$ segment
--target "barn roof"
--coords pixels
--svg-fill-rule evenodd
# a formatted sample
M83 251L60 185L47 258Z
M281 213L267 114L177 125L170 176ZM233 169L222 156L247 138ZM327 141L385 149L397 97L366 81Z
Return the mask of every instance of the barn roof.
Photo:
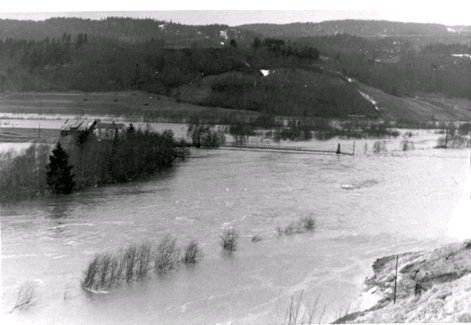
M66 121L60 130L63 131L70 131L71 129L75 129L80 131L84 131L88 130L95 125L96 125L97 121L95 120L80 119L78 120L66 120Z

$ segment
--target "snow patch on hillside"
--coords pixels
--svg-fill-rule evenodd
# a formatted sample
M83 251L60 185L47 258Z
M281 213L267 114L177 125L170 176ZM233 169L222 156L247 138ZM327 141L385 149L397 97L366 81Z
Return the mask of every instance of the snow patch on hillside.
M358 90L358 91L363 97L369 101L375 106L375 110L380 111L380 110L377 105L377 102L367 94L362 92L363 91Z
M226 41L228 38L228 34L227 30L221 30L220 33L220 37L225 39Z
M272 71L268 70L261 69L260 71L263 75L264 76L268 76L271 72Z
M463 57L470 58L471 60L471 54L470 54L464 53L466 54L452 54L453 57Z

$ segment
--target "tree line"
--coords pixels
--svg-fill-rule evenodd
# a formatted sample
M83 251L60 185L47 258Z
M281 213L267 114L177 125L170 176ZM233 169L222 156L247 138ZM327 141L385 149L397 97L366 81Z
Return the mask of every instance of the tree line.
M149 40L153 37L157 39L172 40L197 38L204 39L208 37L211 39L221 39L220 30L227 31L228 38L243 39L253 39L254 32L237 29L223 24L211 24L198 26L181 24L177 22L161 20L157 20L148 18L142 19L126 17L108 17L96 20L77 18L53 17L40 22L32 21L6 20L0 20L0 39L4 39L8 37L13 37L17 39L31 39L38 40L43 39L47 36L57 38L61 36L63 32L69 34L76 33L88 34L89 36L113 39L117 39L126 38L134 40L140 40L144 39Z
M297 45L296 42L292 42L288 40L286 43L283 39L273 38L266 38L262 41L256 36L254 40L251 44L251 48L255 50L265 48L272 52L280 54L283 56L288 57L293 56L300 59L306 59L317 60L319 57L319 50L314 47L306 45L302 46Z
M23 66L31 70L49 65L61 65L71 63L73 55L73 51L80 51L83 45L88 43L88 35L80 33L76 35L73 39L71 34L63 33L62 38L51 38L47 37L41 41L29 40L16 40L8 37L5 41L0 40L0 51L3 55L7 55L12 60L16 58L20 63Z
M466 45L457 43L449 44L437 43L433 43L435 44L430 44L422 48L420 52L423 54L448 55L457 54L471 54L471 47Z
M22 200L41 196L48 193L57 194L67 194L89 187L121 182L127 182L144 177L171 167L174 161L184 159L188 155L187 150L176 141L172 131L168 130L161 133L157 132L136 130L130 127L125 136L117 137L111 141L98 141L93 134L80 133L70 142L58 142L52 150L49 145L41 144L33 144L24 152L19 154L11 151L0 154L1 161L0 168L0 201Z
M440 43L429 44L417 48L411 40L403 37L389 37L382 39L366 39L361 37L345 34L339 34L330 36L309 37L297 40L302 44L309 44L317 47L327 56L331 58L327 64L330 69L340 71L346 76L355 78L364 83L396 96L412 96L418 92L436 93L451 97L471 98L471 88L467 85L471 77L471 60L467 58L456 58L451 54L471 53L469 45L454 43L450 44Z

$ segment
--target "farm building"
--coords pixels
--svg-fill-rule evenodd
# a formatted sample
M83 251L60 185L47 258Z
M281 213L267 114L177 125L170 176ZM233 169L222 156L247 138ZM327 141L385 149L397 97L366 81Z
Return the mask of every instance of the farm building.
M112 122L112 123L97 122L99 123L94 127L93 132L96 135L98 139L103 140L112 140L117 136L125 133L126 129L126 128L125 124Z
M102 140L112 140L118 135L123 134L126 130L126 126L121 123L110 122L112 123L104 122L99 121L101 120L91 120L81 119L79 120L66 120L66 121L60 130L61 137L65 137L70 135L73 136L80 132L90 132L95 135L97 139Z
M60 133L61 137L64 137L70 135L75 135L80 131L93 131L98 122L97 120L88 120L84 119L74 120L70 120L68 119L60 129Z

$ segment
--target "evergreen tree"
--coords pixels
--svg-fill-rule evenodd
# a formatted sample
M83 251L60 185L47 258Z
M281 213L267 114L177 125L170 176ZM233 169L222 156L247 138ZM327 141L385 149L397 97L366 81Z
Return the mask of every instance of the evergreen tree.
M134 133L136 132L134 131L136 131L134 126L131 122L127 130L127 132L131 134Z
M70 173L72 168L68 163L68 155L59 142L58 141L56 148L52 152L52 153L49 157L49 162L46 167L47 180L47 184L51 192L55 194L70 194L75 186L75 182L73 180L74 175Z

